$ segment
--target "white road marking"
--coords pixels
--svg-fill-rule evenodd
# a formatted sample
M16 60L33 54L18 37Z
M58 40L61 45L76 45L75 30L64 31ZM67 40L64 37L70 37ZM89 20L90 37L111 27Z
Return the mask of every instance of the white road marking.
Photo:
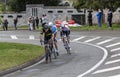
M116 59L118 60L109 61L105 63L106 65L109 64L120 62L120 59Z
M106 49L102 47L92 44L86 43L82 43L85 44L86 44L94 46L103 50L104 52L103 58L94 66L90 69L84 73L77 76L78 77L82 77L91 72L97 68L104 62L108 55L108 53ZM80 43L82 42L78 42L76 43Z
M107 77L120 77L120 73L119 75L109 76Z
M105 69L99 70L91 74L93 74L103 73L116 70L120 70L120 66L115 66L117 67L113 67Z
M30 40L34 40L35 39L34 35L30 35L29 38Z
M100 37L96 37L85 41L86 43L96 40L102 38Z
M116 43L106 46L107 48L112 47L118 45L120 45L120 42Z
M114 52L120 50L120 48L114 48L116 49L112 49L111 52Z
M97 43L97 45L100 45L111 41L115 39L116 38L111 38L113 39L108 39L101 42Z
M10 37L13 39L18 39L16 35L11 35Z
M115 54L111 56L111 58L115 57L120 56L120 54Z
M24 70L26 70L35 66L36 66L41 63L45 61L45 58L43 58L43 59L36 63L23 69Z
M74 42L80 40L86 37L84 36L80 36L82 37L77 38L71 41Z

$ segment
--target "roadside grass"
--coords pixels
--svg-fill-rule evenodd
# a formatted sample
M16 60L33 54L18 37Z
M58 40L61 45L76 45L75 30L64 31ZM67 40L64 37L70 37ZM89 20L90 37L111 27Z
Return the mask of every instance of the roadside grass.
M18 65L22 64L28 61L30 61L43 55L44 54L43 50L44 51L42 47L40 46L28 44L14 43L0 42L0 71L11 68Z
M120 24L113 24L113 26L114 27L110 28L105 24L103 24L102 27L98 27L97 25L90 26L86 25L75 27L70 27L71 30L76 31L80 31L84 30L87 31L92 30L90 31L95 30L120 30Z

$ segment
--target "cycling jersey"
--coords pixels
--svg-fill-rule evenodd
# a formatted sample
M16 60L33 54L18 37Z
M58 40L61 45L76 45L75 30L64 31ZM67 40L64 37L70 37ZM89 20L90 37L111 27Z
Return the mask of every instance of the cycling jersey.
M70 34L70 30L67 24L63 26L60 28L60 35L62 38L65 34L68 38Z
M52 26L52 32L55 34L57 32L57 28L54 24L54 26Z
M48 42L52 37L53 33L51 29L50 29L46 32L45 32L44 28L43 31L40 33L43 34L44 32L44 44L47 44Z

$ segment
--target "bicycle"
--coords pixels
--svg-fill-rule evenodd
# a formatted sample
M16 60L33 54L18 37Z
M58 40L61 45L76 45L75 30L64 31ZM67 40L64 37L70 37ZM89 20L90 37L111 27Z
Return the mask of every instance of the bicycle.
M53 61L51 59L51 53L49 41L47 42L49 43L45 44L45 48L44 46L45 50L45 60L47 64L49 59L49 62ZM42 46L44 43L44 41L42 40L40 42Z
M53 43L52 45L51 41L50 39L46 45L45 43L45 54L46 60L45 58L47 64L49 59L49 62L53 61L52 60L52 54L54 54L54 57L56 60L57 56L57 55L54 48ZM43 45L43 41L40 41L41 45Z
M64 46L67 52L67 54L71 54L70 47L67 40L67 38L64 34L63 39Z

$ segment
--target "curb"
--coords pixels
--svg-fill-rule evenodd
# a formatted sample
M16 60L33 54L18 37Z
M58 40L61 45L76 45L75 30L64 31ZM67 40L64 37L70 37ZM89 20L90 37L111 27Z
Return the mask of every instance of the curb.
M19 70L23 70L22 69L32 65L38 62L44 58L44 56L39 56L39 57L33 60L29 61L25 63L11 68L3 71L0 71L0 77L14 72Z

